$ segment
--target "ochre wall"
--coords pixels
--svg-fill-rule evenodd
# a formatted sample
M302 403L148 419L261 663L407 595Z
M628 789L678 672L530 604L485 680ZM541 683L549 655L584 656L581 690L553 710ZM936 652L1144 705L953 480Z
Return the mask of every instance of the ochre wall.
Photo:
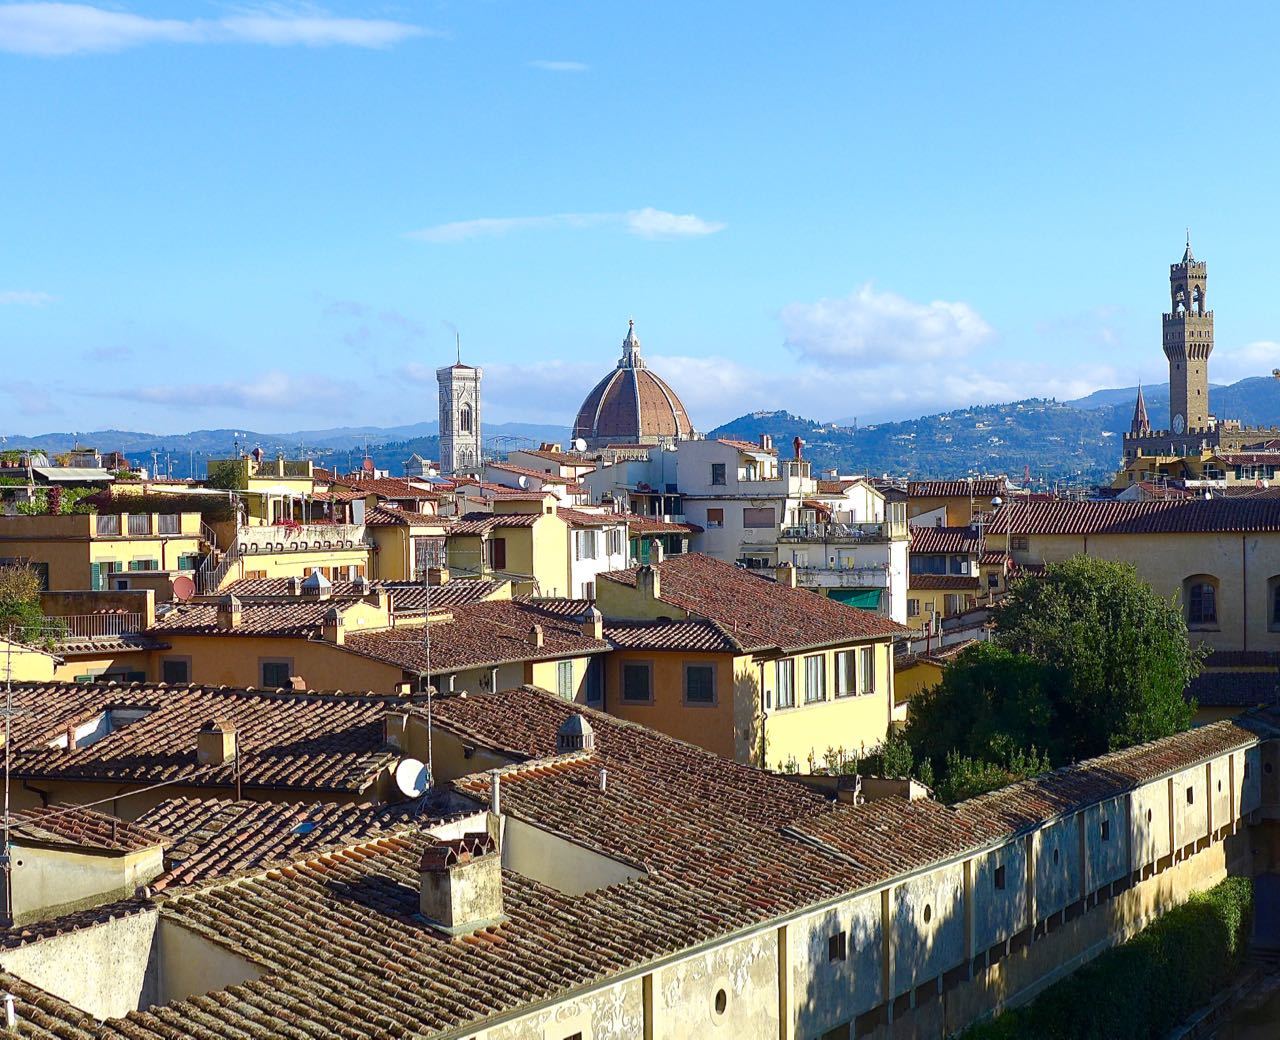
M153 680L158 681L162 675L161 661L167 657L190 657L190 680L195 683L258 687L262 685L260 663L262 659L292 659L291 674L300 677L313 689L395 693L397 684L403 681L403 670L399 667L351 653L325 642L295 638L165 634L164 639L171 649L152 651L150 671Z

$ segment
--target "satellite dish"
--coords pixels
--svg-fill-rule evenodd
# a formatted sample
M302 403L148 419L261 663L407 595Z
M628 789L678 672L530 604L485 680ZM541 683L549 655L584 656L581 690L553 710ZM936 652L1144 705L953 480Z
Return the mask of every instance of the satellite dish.
M527 489L529 486L529 480L527 476L522 475L518 477L518 486L522 489Z
M194 595L196 591L195 583L192 578L186 575L179 575L172 580L172 591L174 599L179 602L185 602L191 599Z
M574 449L579 452L583 452L586 450L587 446L586 440L580 437L574 440L573 445Z
M397 788L404 797L409 798L419 797L430 787L430 776L424 763L414 758L408 757L401 760L394 769L394 781Z

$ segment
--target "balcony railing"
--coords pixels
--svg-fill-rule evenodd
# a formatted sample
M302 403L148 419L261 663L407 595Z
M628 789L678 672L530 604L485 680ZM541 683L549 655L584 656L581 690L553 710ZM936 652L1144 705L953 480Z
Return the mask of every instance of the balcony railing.
M45 617L43 628L48 637L57 642L67 642L100 639L110 639L141 632L143 628L143 614L139 612L115 612L97 614Z
M832 522L801 525L783 528L779 535L779 540L787 542L881 542L889 540L891 535L890 525L885 522L853 523L839 523Z
M152 532L152 519L150 514L127 514L127 531L130 536L135 536L150 535Z
M121 518L119 514L97 514L95 518L95 533L100 536L119 536L121 532Z
M889 573L887 568L883 566L842 567L834 566L825 567L801 566L796 569L798 583L810 587L889 588Z
M301 524L292 525L250 526L240 528L237 534L237 550L240 555L258 555L271 553L349 549L365 549L371 544L364 525L338 524Z

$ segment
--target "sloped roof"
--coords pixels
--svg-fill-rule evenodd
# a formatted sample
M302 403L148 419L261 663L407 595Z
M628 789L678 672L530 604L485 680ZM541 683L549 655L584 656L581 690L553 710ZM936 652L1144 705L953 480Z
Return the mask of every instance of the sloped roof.
M168 844L166 837L142 824L129 822L91 808L58 805L53 807L34 809L15 814L12 829L14 840L20 843L25 839L44 844L64 845L125 853Z
M975 554L981 551L982 545L976 528L966 526L958 527L936 526L911 526L910 531L910 540L909 551L913 554Z
M449 535L471 536L482 535L496 529L532 528L541 517L549 514L539 513L525 513L505 514L478 512L472 512L464 515L452 523L446 530Z
M988 530L989 536L1002 535L1008 530L1013 534L1136 534L1147 535L1193 533L1270 533L1280 531L1280 498L1215 498L1203 499L1123 502L1119 501L1087 501L1013 502L998 510Z
M660 576L660 600L713 622L745 652L776 648L788 651L877 637L884 638L907 633L907 629L886 617L845 605L805 589L788 587L758 573L694 553L671 557L653 566ZM600 574L598 579L636 587L639 567L626 570Z

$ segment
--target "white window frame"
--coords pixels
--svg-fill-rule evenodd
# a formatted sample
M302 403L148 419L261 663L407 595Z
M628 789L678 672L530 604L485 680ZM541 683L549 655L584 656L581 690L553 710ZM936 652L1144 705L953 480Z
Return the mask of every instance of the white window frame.
M795 663L793 658L781 658L775 661L775 704L778 709L787 709L795 707Z
M827 701L826 662L825 654L806 655L804 659L805 670L805 704L821 703Z

